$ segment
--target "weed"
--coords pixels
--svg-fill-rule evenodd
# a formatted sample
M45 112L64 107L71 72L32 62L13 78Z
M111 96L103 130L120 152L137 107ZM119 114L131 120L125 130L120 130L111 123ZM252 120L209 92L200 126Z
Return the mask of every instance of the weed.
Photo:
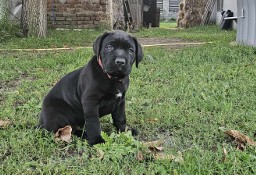
M19 35L19 30L18 26L10 21L5 17L4 17L0 19L0 44L6 42L10 39Z

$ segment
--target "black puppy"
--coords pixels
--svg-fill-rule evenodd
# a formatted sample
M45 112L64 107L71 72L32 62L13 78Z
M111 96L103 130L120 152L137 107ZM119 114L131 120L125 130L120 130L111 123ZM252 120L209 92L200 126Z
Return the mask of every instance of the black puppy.
M55 132L59 129L67 125L71 126L75 134L79 135L77 128L86 126L86 133L83 137L88 139L90 145L104 142L104 139L100 136L101 130L99 118L110 113L112 115L113 123L117 130L122 132L125 131L126 126L125 103L125 94L129 85L129 77L134 61L137 67L143 56L141 45L137 41L135 38L122 31L105 32L102 36L98 37L93 46L93 50L95 54L85 67L74 71L65 76L55 85L44 99L42 109L40 116L39 126L49 131ZM136 131L132 129L134 135Z

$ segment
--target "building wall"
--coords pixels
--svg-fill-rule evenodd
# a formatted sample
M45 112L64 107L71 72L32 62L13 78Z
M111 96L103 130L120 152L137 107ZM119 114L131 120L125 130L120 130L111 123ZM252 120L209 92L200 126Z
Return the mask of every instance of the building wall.
M62 3L58 0L54 0L54 2L51 1L53 0L47 0L47 2L48 27L57 28L92 28L96 27L100 25L100 23L109 23L110 19L110 17L108 5L108 0L66 0L66 2Z
M124 17L123 0L48 0L47 7L48 23L48 27L55 28L93 28L101 26L108 27L105 25L112 26L118 21L122 21L124 24ZM142 12L142 0L129 0L129 2L133 18L134 18L134 22L135 27L142 23L142 17L140 12ZM61 1L66 1L63 3L59 2Z
M169 20L170 19L176 19L178 13L180 0L157 0L157 5L159 9L160 7L160 13L161 19Z

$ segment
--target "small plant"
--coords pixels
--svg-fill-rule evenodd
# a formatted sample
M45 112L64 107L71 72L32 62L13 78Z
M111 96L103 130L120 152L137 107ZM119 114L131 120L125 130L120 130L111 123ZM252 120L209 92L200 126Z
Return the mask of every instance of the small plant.
M9 39L14 36L17 36L18 32L19 34L19 29L17 25L12 22L8 19L8 16L6 12L7 3L6 2L2 2L4 3L0 6L1 10L0 8L0 43L3 42L7 41Z
M4 42L13 37L18 35L19 31L19 30L18 26L10 21L9 21L7 17L2 17L4 18L0 19L0 43L3 42Z
M105 21L100 21L102 22L99 22L97 27L95 28L99 31L111 30L111 27L109 23Z
M128 132L124 132L119 134L117 133L112 133L109 137L106 133L102 132L102 136L106 142L107 143L95 145L97 152L101 154L102 159L106 159L117 160L121 159L124 156L132 156L136 157L136 154L137 156L139 150L143 149L143 144L140 142L135 140L132 135L130 131Z

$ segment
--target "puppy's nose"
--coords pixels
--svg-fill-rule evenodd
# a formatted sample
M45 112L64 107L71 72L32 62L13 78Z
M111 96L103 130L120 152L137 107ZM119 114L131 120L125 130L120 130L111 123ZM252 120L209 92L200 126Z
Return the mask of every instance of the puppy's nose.
M126 65L124 64L126 63L125 59L121 58L116 58L115 63L120 66Z

